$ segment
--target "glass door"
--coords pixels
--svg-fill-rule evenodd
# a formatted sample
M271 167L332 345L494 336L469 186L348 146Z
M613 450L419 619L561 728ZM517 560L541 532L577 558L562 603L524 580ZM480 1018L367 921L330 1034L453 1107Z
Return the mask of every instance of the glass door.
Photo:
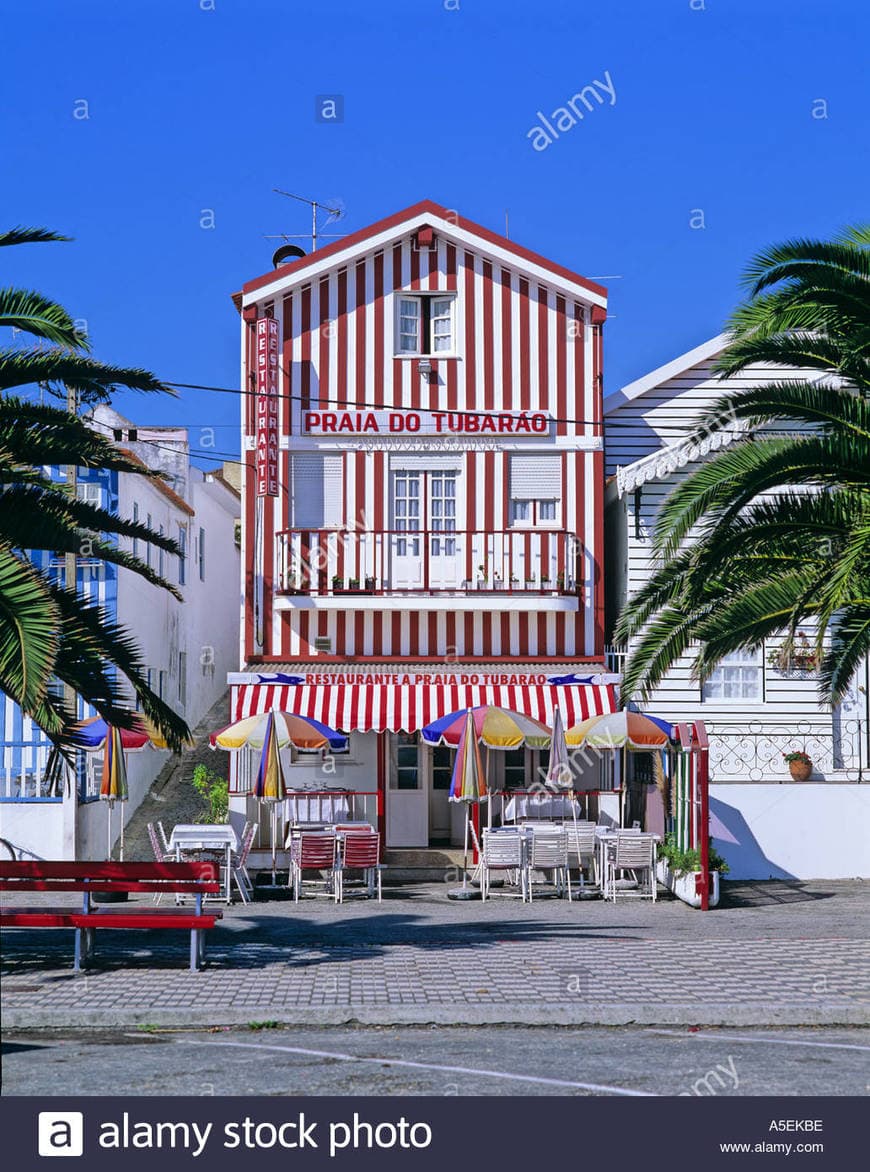
M458 504L458 475L456 471L395 470L392 475L392 523L390 584L397 589L433 589L458 588L462 582L461 541L457 532Z
M392 549L390 583L394 588L405 589L421 588L424 584L422 549L421 545L423 473L418 471L398 471L393 472L392 485Z

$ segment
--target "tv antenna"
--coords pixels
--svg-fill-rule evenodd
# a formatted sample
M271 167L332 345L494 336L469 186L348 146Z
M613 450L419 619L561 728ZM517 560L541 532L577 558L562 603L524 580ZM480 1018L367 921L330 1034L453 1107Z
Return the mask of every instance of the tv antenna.
M318 211L328 213L323 228L344 218L346 212L341 200L333 200L330 205L320 201L312 200L297 194L274 188L273 192L309 205L312 211L311 233L284 234L265 234L263 238L289 240L310 238L312 252L316 250L318 238L322 237L331 239L343 237L345 233L336 234L322 232L318 227Z

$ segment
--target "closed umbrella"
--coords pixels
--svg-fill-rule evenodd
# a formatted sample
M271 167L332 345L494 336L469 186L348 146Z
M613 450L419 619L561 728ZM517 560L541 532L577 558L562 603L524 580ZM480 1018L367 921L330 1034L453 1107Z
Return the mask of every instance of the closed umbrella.
M123 745L122 730L110 726L103 747L103 765L100 792L100 799L108 802L107 820L107 859L111 860L112 836L111 831L112 817L115 800L124 803L128 798L128 787L126 765ZM119 857L123 862L124 854L124 820L122 808L121 819Z
M287 788L280 756L280 748L274 713L269 712L258 770L254 785L253 794L261 801L267 802L270 807L270 826L272 865L272 886L276 885L277 804L286 798Z
M464 802L467 806L464 835L463 883L461 891L450 893L450 897L460 899L469 898L467 882L468 849L470 810L471 804L486 800L488 796L486 776L472 710L468 709L464 726L459 739L449 791L449 802Z

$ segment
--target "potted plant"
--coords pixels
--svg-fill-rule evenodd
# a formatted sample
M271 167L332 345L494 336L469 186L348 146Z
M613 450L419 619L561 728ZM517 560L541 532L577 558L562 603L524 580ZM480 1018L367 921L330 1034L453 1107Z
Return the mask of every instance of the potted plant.
M359 578L350 578L348 581L348 588L350 592L359 592L360 584Z
M548 590L550 586L550 578L548 574L542 574L540 579L541 583L541 590Z
M676 896L691 906L699 907L701 903L701 892L698 885L701 873L699 848L683 849L678 846L674 835L669 833L658 849L658 858L656 870L658 880ZM710 843L708 857L710 880L709 907L718 905L720 892L719 877L728 873L729 866Z
M527 575L525 579L525 585L526 589L533 589L535 585L535 577L532 575Z
M559 592L564 592L565 586L565 577L564 573L558 573L556 580L556 587Z
M504 585L502 576L497 573L495 573L493 577L493 586L494 590L502 590Z
M372 594L375 592L376 586L376 578L372 575L365 577L365 592Z
M518 585L519 581L518 576L512 573L510 577L510 584L512 590Z
M338 575L332 576L332 589L334 593L344 592L343 581L342 577Z
M792 778L797 781L805 781L810 777L813 767L813 761L804 750L788 752L783 753L783 757L788 766Z
M488 576L488 567L485 562L478 565L478 569L479 577L477 583L478 590L482 590L486 588Z

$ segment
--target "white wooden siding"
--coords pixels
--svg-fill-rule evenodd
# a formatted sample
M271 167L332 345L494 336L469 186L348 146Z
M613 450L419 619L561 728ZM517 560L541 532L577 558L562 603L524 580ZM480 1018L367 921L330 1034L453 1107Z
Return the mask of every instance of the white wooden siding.
M836 713L818 703L816 678L810 674L782 673L766 662L775 643L765 647L763 657L763 701L703 701L700 684L691 678L691 656L684 656L653 693L644 710L672 721L702 717L720 746L713 754L713 770L720 780L753 780L788 775L779 751L806 748L826 776L841 777L867 765L867 672L864 668L851 701ZM606 414L606 464L608 476L677 443L690 432L699 415L724 394L786 377L818 377L818 372L756 367L724 381L713 375L711 360L672 377L632 399L612 407ZM699 464L692 461L674 471L653 478L620 498L614 481L609 487L605 520L608 549L607 607L610 630L624 599L636 592L652 573L651 544L656 518L665 496Z

